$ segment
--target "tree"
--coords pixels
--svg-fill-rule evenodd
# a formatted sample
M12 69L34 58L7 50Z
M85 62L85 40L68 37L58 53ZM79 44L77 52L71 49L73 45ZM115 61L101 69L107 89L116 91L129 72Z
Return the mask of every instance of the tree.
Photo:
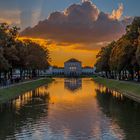
M3 49L3 55L4 57L8 62L10 66L9 68L10 70L10 76L12 79L12 71L13 67L15 67L18 60L18 57L16 56L17 52L15 47L16 43L15 41L18 34L18 30L20 30L16 27L11 27L7 24L5 23L1 23L0 26L0 45Z
M131 77L133 80L134 74L138 76L138 81L140 78L139 74L140 66L140 17L135 17L132 23L132 24L126 27L126 34L124 35L117 41L109 51L108 46L102 48L97 56L97 58L96 67L101 71L105 71L112 70L115 75L118 73L120 78L122 78L121 75L123 75L123 77L126 77L126 70L128 73L128 70L130 75L131 73Z
M106 73L107 78L108 76L107 72L111 73L110 72L110 68L109 63L110 55L115 44L115 41L114 41L112 42L107 46L100 49L102 50L97 54L96 59L97 57L97 61L95 65L96 65L98 71L105 71Z
M40 43L36 43L28 39L29 40L24 40L22 41L18 39L19 29L20 28L14 27L10 27L9 25L5 23L1 23L0 26L0 67L0 76L2 72L5 74L5 78L7 77L6 75L8 75L10 79L12 79L13 73L13 69L20 69L20 73L21 79L23 75L23 71L25 75L25 71L32 71L32 76L36 76L36 71L43 70L41 69L46 69L49 65L50 58L48 49L41 45L38 44Z
M136 39L136 41L139 35L140 23L140 17L135 17L131 25L128 25L126 28L126 33L127 39L131 41L132 39L132 41Z
M138 41L138 45L136 53L136 60L138 64L137 68L138 66L138 82L140 79L140 71L139 73L140 68L139 70L140 64L140 36L139 34Z
M111 53L110 58L110 65L111 69L117 71L120 75L121 71L124 71L129 70L133 76L134 63L133 65L134 61L132 61L135 56L135 54L137 47L129 40L128 40L126 36L124 36L118 40L116 44Z
M8 61L4 58L3 54L3 50L4 49L0 48L0 83L1 81L1 76L2 72L7 71L9 69L9 65Z
M47 49L43 49L43 47L36 43L29 40L27 40L23 43L25 43L25 52L27 52L26 56L24 56L25 61L25 65L26 69L28 69L32 71L32 75L33 77L36 76L36 70L46 69L49 65L49 54Z

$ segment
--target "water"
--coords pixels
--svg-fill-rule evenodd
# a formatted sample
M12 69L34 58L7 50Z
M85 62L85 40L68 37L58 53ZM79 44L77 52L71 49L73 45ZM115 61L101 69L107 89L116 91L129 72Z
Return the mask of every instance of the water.
M61 79L57 78L55 81L48 85L46 85L24 94L6 104L0 105L0 140L65 140L140 140L140 104L137 103L125 97L121 94L110 90L97 84L89 78L81 79Z

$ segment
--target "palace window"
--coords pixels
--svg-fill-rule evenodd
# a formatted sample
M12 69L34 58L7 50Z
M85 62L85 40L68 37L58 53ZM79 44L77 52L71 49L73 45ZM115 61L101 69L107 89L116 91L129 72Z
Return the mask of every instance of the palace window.
M68 68L71 70L74 71L78 70L77 69L77 67L73 66L72 66Z

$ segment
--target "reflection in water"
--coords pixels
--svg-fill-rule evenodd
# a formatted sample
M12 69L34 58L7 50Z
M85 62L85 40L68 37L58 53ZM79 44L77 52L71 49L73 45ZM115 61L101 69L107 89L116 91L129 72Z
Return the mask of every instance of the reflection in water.
M65 79L65 86L64 84L65 88L67 88L68 90L75 91L79 90L82 86L82 79L80 78L72 78L70 79Z
M40 123L39 120L41 118L44 116L44 112L47 116L48 107L49 103L49 94L44 90L45 86L43 89L41 88L28 92L19 97L13 101L8 102L10 103L3 104L1 105L0 116L0 140L5 140L6 138L11 140L16 139L20 139L23 137L21 136L27 134L29 139L30 137L30 136L33 132L34 129L36 129L35 123Z
M122 129L125 136L125 140L139 140L140 138L140 104L125 97L121 94L114 91L108 89L104 87L101 87L96 90L97 94L97 99L103 113L109 118L111 118L111 119L113 123L117 123L120 128Z
M0 140L11 139L17 139L42 140L119 140L123 139L130 140L139 140L140 138L139 129L140 131L140 104L132 101L122 96L122 94L112 91L95 83L91 79L80 79L79 84L69 84L74 82L70 79L57 79L48 86L44 86L32 91L26 93L14 100L6 104L0 105ZM77 91L72 89L77 86Z

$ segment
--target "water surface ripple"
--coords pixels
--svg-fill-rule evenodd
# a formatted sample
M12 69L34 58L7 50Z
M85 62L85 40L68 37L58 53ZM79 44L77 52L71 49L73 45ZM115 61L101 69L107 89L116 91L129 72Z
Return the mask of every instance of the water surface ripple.
M25 93L17 98L13 100L8 103L0 105L0 140L61 140L140 140L140 104L133 101L125 97L121 94L111 90L99 85L89 78L77 79L70 79L56 78L50 85L46 85L29 92Z

